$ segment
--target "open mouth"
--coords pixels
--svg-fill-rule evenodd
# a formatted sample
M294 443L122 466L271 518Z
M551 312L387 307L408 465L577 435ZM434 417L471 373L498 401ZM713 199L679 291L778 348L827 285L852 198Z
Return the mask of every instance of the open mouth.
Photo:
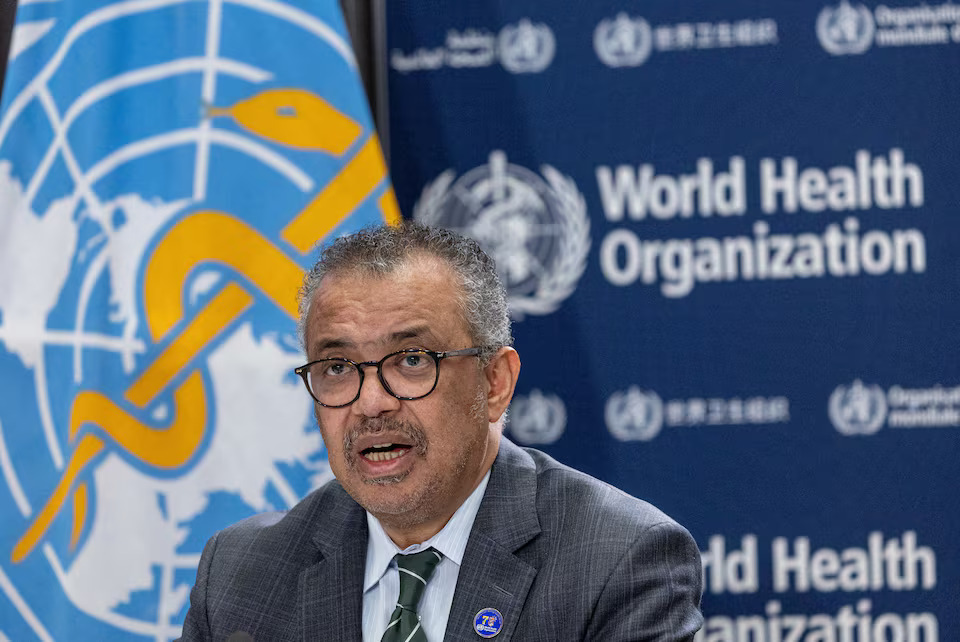
M392 460L400 457L408 451L411 447L410 445L395 443L384 443L382 444L377 444L362 450L360 454L369 461L374 462L383 462Z

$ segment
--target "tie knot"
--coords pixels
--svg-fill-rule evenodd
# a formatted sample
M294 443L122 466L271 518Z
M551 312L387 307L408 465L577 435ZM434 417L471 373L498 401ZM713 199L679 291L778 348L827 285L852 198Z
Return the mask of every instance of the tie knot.
M400 592L398 604L407 609L415 610L423 594L427 582L442 559L442 555L432 547L418 553L407 555L399 554L395 556L398 566L400 578Z

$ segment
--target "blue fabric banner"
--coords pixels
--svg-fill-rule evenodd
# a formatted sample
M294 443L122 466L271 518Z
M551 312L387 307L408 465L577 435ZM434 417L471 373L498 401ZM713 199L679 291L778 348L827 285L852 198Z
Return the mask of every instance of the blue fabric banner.
M292 369L303 361L296 334L296 293L317 241L398 215L337 1L290 3L273 0L73 0L20 3L0 117L0 472L0 640L169 640L179 635L202 545L214 531L252 513L288 507L330 475L307 395Z
M511 294L517 347L524 364L508 430L512 437L660 506L690 529L702 547L705 575L703 642L813 640L952 640L960 628L960 498L960 364L958 221L960 6L917 2L699 3L597 1L581 3L488 0L468 3L387 2L391 168L402 211L414 218L466 231L495 255Z

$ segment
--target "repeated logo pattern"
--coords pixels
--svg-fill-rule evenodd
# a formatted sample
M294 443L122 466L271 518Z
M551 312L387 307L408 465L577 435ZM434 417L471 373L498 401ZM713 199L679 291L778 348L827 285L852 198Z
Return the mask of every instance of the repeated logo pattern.
M499 41L501 62L505 69L514 73L534 73L542 71L547 68L553 59L556 46L552 30L544 24L531 22L525 19L514 25L507 26L500 32Z
M515 74L528 74L544 72L552 63L556 49L556 41L552 30L548 25L525 18L515 23L505 25L497 32L479 28L454 29L448 30L442 46L422 46L408 52L398 48L391 50L389 60L392 70L402 73L433 71L444 68L473 69L490 67L498 63L508 72Z
M874 435L885 426L891 429L955 429L960 427L960 385L949 386L907 387L897 384L885 389L875 384L866 384L857 378L851 385L839 385L830 396L828 403L828 415L836 430L846 436Z
M876 385L866 385L859 379L849 386L843 385L837 387L829 398L829 417L836 429L843 435L869 435L878 431L883 425L887 416L886 396L882 388Z
M663 401L656 392L644 390L632 385L628 390L614 393L608 399L605 408L604 415L607 427L612 436L621 441L649 441L658 435L663 426Z
M638 66L644 63L650 54L652 47L652 33L649 23L642 18L631 18L625 13L619 13L615 19L605 19L598 24L594 32L594 47L599 58L606 65L612 67Z
M861 4L852 5L846 0L842 0L839 5L825 7L819 14L816 25L817 35L821 44L826 51L834 55L846 55L863 53L872 45L875 28L873 17L869 9Z
M509 430L516 439L525 444L550 444L555 442L563 435L567 421L566 407L562 399L554 394L545 394L540 390L535 388L528 394L516 394L511 402L509 418Z

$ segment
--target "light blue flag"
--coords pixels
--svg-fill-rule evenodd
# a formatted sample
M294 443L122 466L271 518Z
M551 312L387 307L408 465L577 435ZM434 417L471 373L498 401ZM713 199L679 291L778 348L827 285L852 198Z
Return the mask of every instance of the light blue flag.
M318 241L398 216L337 0L286 2L274 0L20 0L0 117L0 567L0 640L170 640L179 634L202 545L215 530L255 512L287 508L331 475L306 392L291 370L303 361L296 333L296 292Z

